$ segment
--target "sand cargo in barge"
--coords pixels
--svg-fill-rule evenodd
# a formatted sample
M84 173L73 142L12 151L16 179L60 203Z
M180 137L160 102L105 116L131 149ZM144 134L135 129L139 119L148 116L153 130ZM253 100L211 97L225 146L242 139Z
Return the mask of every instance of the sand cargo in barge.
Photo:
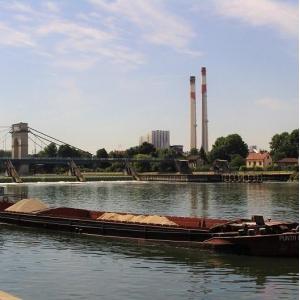
M0 223L13 224L20 226L40 228L109 237L144 240L170 243L181 246L206 248L240 254L266 256L275 256L298 257L299 253L299 243L298 222L279 222L271 220L266 221L260 216L253 216L252 219L227 220L204 218L146 215L142 215L123 213L116 213L64 207L50 208L40 201L32 199L24 199L15 203L4 200L0 201Z

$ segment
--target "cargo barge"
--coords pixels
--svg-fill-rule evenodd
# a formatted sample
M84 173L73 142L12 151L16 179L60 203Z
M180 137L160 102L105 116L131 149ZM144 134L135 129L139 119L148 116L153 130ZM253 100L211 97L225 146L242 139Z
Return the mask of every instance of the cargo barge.
M226 220L206 218L163 216L143 215L97 211L66 207L50 208L44 205L36 207L32 204L41 203L32 199L24 199L16 203L5 200L0 201L0 223L11 224L24 227L31 227L63 231L107 237L143 240L168 243L180 246L204 248L241 254L249 255L299 257L299 241L298 222L281 222L270 220L265 220L260 216L254 216L250 219Z

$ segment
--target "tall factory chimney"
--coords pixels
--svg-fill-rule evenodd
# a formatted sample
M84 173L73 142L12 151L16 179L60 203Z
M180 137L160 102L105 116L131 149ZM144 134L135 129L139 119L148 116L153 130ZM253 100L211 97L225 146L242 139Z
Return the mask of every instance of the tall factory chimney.
M197 147L196 126L197 128L196 119L196 101L195 82L195 76L190 76L190 149L193 149Z
M207 153L208 151L208 128L207 109L207 94L206 75L206 68L204 67L201 68L202 80L202 84L201 88L202 96L202 146L205 152Z

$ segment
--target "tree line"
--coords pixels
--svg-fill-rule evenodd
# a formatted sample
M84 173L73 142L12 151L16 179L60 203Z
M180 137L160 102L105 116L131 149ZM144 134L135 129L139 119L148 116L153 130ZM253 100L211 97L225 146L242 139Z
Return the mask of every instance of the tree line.
M245 165L245 161L248 154L248 146L243 140L241 136L237 134L231 134L226 136L217 138L210 152L206 154L203 149L193 149L188 153L181 153L172 149L156 149L153 145L146 142L138 146L131 147L124 151L113 151L107 152L105 148L101 148L97 150L95 155L81 150L68 145L62 145L58 146L54 143L51 143L38 153L32 156L39 157L93 158L134 158L138 160L145 160L139 162L135 162L134 166L138 172L156 171L165 172L173 172L177 170L174 162L168 161L174 159L186 159L192 156L198 157L202 162L202 170L208 170L215 160L227 160L232 169L237 169ZM275 134L270 141L270 151L273 161L277 161L285 157L298 158L299 154L299 130L297 128L291 132L283 132L279 134ZM99 170L112 171L122 171L124 168L124 164L120 162L102 162L96 166ZM10 155L9 151L0 150L0 157L6 157ZM161 161L150 163L146 161L148 159L158 159Z

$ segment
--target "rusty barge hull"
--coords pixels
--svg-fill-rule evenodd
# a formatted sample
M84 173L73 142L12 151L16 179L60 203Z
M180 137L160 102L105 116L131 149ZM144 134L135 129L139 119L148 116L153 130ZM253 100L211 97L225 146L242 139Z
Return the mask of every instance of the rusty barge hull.
M261 235L251 236L221 237L214 237L204 242L205 245L217 251L248 255L253 256L270 256L299 257L299 234L295 232L289 232L280 234Z
M91 234L101 236L131 238L158 240L165 240L177 242L201 242L213 237L213 234L207 230L182 228L168 226L132 224L114 222L87 220L72 218L68 218L36 215L21 213L0 212L0 223L13 224L20 226L40 228L84 234Z
M276 228L272 229L275 233L262 234L264 235L257 234L253 236L248 235L240 236L238 231L227 230L233 224L238 225L227 220L194 218L188 217L167 217L181 226L142 224L100 220L97 218L105 212L102 212L71 208L62 207L43 211L37 214L29 213L9 212L4 210L5 208L0 206L0 223L13 224L22 227L29 227L76 233L81 234L95 235L101 237L107 237L155 241L160 242L171 243L179 246L196 247L249 255L298 257L299 253L299 234L295 230L298 223L290 223L290 229L286 232L276 233Z

